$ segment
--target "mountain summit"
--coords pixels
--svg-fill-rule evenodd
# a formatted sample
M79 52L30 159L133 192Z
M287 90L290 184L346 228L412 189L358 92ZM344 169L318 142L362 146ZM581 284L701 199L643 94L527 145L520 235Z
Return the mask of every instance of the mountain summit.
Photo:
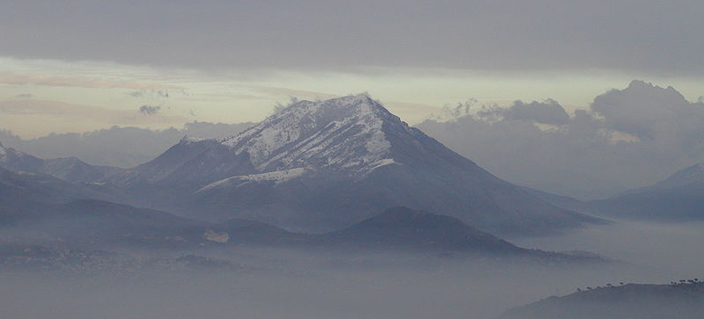
M411 127L366 95L356 95L315 102L305 101L294 103L240 134L221 140L201 140L185 139L154 160L112 178L113 182L139 194L140 198L165 198L172 194L178 194L167 200L176 204L171 207L159 207L216 219L239 218L253 219L295 229L321 231L344 227L377 214L388 207L403 206L448 214L484 230L513 233L545 233L598 221L592 218L555 207L494 176L415 128Z
M319 102L302 101L280 111L259 124L243 133L224 140L223 144L229 146L238 154L246 153L257 171L283 170L305 167L327 168L341 170L350 173L368 173L377 167L393 163L390 136L401 132L412 135L412 130L402 121L364 94Z

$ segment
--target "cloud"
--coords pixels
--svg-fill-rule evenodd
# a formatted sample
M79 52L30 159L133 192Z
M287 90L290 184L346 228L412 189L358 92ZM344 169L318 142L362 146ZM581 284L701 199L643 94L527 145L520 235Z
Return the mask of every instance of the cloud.
M339 96L327 93L311 91L291 89L282 87L267 86L259 85L247 85L246 87L252 91L256 93L262 93L275 96L279 96L294 97L302 99L309 100L328 99L337 97ZM254 95L252 98L256 98Z
M168 89L182 89L178 86L152 83L145 83L134 81L99 78L92 78L80 76L49 76L21 75L10 72L0 72L0 84L13 85L30 85L54 87L69 87L92 88L116 88L138 90L160 90L163 92Z
M654 139L668 132L663 130L662 125L672 125L682 121L689 122L693 120L699 123L704 123L704 109L696 103L690 103L677 91L671 87L663 88L641 81L634 81L624 90L612 90L596 98L591 106L592 111L604 119L604 124L609 128L634 135L642 139ZM680 130L673 126L671 129Z
M632 188L654 183L685 167L704 161L704 103L688 101L672 87L663 88L641 81L634 81L626 89L614 89L596 97L588 110L577 110L569 117L558 102L551 100L529 103L518 101L507 107L487 106L445 122L430 119L418 125L421 129L498 176L520 184L539 188L556 193L585 198L601 198ZM539 124L551 124L555 129L546 129Z
M180 126L192 120L183 116L159 113L149 116L141 116L133 110L119 110L87 105L75 104L49 100L27 99L10 99L8 100L0 100L0 128L12 128L15 133L25 137L40 136L56 132L81 132L110 127L114 125L124 125L159 128L166 128L172 126Z
M147 97L154 98L169 98L169 95L168 90L159 90L151 89L149 90L143 89L141 90L137 90L128 92L128 95L137 98Z
M29 93L22 93L24 94L19 94L15 96L15 98L24 99L29 99L33 98L33 94Z
M504 108L497 106L488 107L480 111L478 114L481 117L493 119L500 118L503 120L534 121L541 124L562 125L567 124L570 118L564 108L555 100L549 99L543 102L537 102L535 101L528 103L521 101L515 101L509 108Z
M410 123L416 123L420 122L437 111L437 108L426 104L404 102L389 100L383 100L384 106L394 113ZM276 98L295 98L303 100L321 100L339 97L339 95L313 91L299 90L280 87L257 85L246 85L252 92L270 95ZM250 95L248 96L236 96L241 99L256 99L261 97ZM356 94L360 92L349 92L349 94ZM282 104L278 100L277 103Z
M16 1L4 4L0 17L0 36L3 40L0 55L28 58L55 59L72 61L97 60L130 64L209 69L237 68L349 69L368 66L409 67L492 70L603 69L635 70L657 73L700 75L704 69L701 54L704 44L694 30L704 30L703 2L686 0L660 1L655 0L591 1L530 0L520 1L463 1L443 0L431 5L421 0L347 1L271 1L183 3L175 4L166 0L147 0L128 4L82 1L71 10L61 10L60 4L43 1ZM142 12L159 12L151 16ZM52 15L37 15L48 12Z
M158 113L161 109L161 106L153 106L147 105L143 105L139 108L139 112L145 115L154 115Z

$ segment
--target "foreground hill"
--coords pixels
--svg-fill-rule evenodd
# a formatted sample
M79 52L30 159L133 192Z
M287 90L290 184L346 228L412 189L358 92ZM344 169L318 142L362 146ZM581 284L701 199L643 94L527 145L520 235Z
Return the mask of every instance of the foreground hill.
M451 251L480 252L500 254L522 253L527 251L508 242L463 223L456 218L438 215L423 211L415 210L404 207L393 207L378 215L344 229L322 235L322 242L329 244L352 248L384 248L407 249L437 251Z
M504 319L570 319L574 318L587 319L694 319L704 318L704 283L699 282L686 284L660 285L630 284L622 286L601 288L579 292L563 297L553 297L525 306L512 309L499 318Z
M256 220L283 227L309 231L325 231L341 228L378 214L388 207L403 206L446 214L486 231L505 234L544 234L600 222L596 219L554 206L487 172L471 161L455 153L417 129L410 127L375 101L364 95L357 95L317 102L303 101L293 104L240 134L221 140L201 140L185 139L154 160L125 172L110 177L106 180L134 193L134 204L161 208L212 220L239 218Z

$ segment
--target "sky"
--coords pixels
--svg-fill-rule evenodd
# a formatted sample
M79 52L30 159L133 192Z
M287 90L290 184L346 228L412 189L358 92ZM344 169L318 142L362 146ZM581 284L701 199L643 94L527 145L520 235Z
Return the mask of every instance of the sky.
M227 122L259 121L271 113L277 103L286 104L290 98L317 99L367 92L412 125L434 115L443 107L476 98L480 103L510 105L515 100L533 101L556 100L567 110L587 109L595 97L613 88L625 88L632 79L641 79L664 87L673 86L692 102L704 95L704 40L698 32L704 29L704 4L700 1L552 1L534 0L512 1L176 1L155 0L107 2L99 1L7 1L0 3L0 126L28 139L56 132L80 132L119 125L155 128L178 127L190 121Z
M626 88L608 91L596 97L588 109L576 111L572 116L555 100L528 103L518 101L507 107L489 107L468 103L458 108L448 108L447 113L451 119L443 121L429 120L419 124L419 128L452 149L500 177L521 185L529 186L553 193L584 199L601 199L663 180L681 169L704 162L704 101L690 102L674 87L662 87L641 81L632 81Z

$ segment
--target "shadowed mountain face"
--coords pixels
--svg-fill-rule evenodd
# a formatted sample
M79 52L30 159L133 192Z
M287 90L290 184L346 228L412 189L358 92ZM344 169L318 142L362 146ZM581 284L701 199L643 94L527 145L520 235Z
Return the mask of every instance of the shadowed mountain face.
M662 285L629 284L624 286L600 288L576 293L562 297L553 297L525 306L512 309L500 318L505 319L559 319L570 318L593 319L689 319L702 318L704 314L704 283L691 283L690 284Z
M523 249L489 234L467 225L455 218L402 207L391 208L380 214L340 230L318 235L294 233L261 222L235 219L219 222L209 222L180 217L165 212L96 200L74 200L75 194L63 191L72 189L67 182L45 175L19 174L0 168L0 229L15 233L14 238L19 238L84 246L121 245L144 248L181 248L227 245L260 245L278 247L300 247L336 249L353 249L402 250L422 252L449 252L495 254L513 256L529 256L554 259L559 256Z
M632 190L623 195L617 196L606 200L591 202L585 205L589 210L604 215L634 219L678 222L704 220L704 164L699 164L681 170L664 180L647 187Z
M367 96L359 95L318 102L302 101L282 110L242 133L222 140L199 140L185 139L153 161L128 171L111 176L106 180L133 192L136 204L176 211L184 214L216 220L235 218L253 219L284 227L303 230L322 231L341 228L375 215L389 207L402 206L444 213L485 230L503 233L526 234L543 234L597 222L598 220L553 206L529 194L518 187L497 178L465 158L455 153L417 129L410 127Z
M50 175L39 173L15 172L0 167L0 210L17 214L33 209L45 204L57 204L66 203L77 199L84 198L106 199L114 195L104 193L102 189L93 187L90 185L70 183Z
M9 224L23 217L26 212L27 208L33 206L35 202L41 199L47 201L54 200L62 197L60 192L50 186L41 184L37 179L32 176L24 176L0 167L0 224Z

